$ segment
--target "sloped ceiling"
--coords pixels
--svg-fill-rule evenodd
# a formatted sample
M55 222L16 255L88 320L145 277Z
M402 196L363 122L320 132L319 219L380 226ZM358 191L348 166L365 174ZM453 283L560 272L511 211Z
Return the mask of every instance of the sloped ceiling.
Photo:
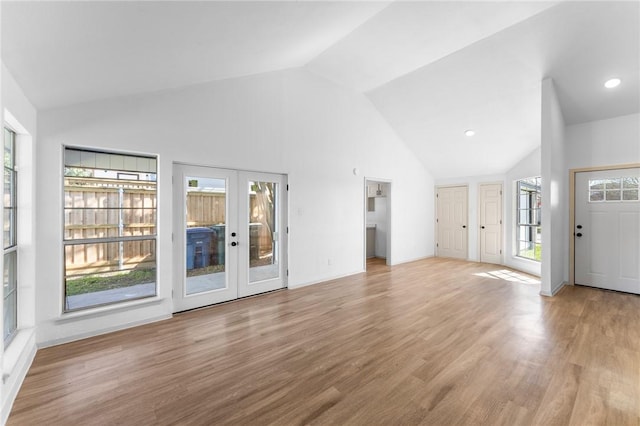
M211 81L303 66L311 72L366 95L436 178L504 173L540 143L540 81L546 77L554 78L566 122L571 124L640 112L640 2L484 2L480 1L306 2L145 2L15 2L2 1L2 60L37 108L45 109L113 97L156 91ZM615 90L604 90L603 81L613 75L622 78L623 84ZM477 132L472 139L462 133L471 128Z

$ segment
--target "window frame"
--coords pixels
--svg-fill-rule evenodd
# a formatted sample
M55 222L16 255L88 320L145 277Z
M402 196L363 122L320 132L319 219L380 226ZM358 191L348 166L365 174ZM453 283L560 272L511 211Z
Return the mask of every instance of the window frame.
M541 258L542 242L537 242L537 236L541 235L541 219L542 207L537 200L541 200L541 192L542 184L540 176L518 179L516 182L515 241L515 256L519 258L541 263ZM531 251L531 249L521 250L521 243L533 243L532 255L526 255L525 251ZM521 205L522 191L528 192L528 200L526 208ZM532 235L531 239L522 236L521 233L524 228L528 228L528 234ZM527 212L527 221L523 223L521 214L523 211ZM527 190L522 188L525 184L531 188ZM532 186L531 181L535 182Z
M158 207L157 203L158 195L157 177L158 173L158 156L151 154L132 153L121 151L115 151L98 148L63 145L62 150L62 249L62 315L75 314L109 306L116 306L145 299L158 297L157 265L158 237L157 229L158 225L157 217ZM141 207L141 211L153 210L153 234L141 235L77 238L67 238L66 231L66 211L74 208L67 207L65 198L67 189L65 183L67 176L66 168L92 169L115 172L118 177L114 179L104 178L102 179L115 181L120 180L126 181L126 175L122 180L119 174L127 175L131 173L147 173L155 175L155 179L146 182L154 182L154 201L152 207ZM139 242L151 241L152 245L154 278L154 293L137 297L130 297L112 301L73 308L68 308L67 291L67 260L66 249L70 246L87 244L103 244ZM101 155L152 160L154 165L154 172L144 171L135 171L126 169L110 168L104 169L100 167L68 166L66 156L67 150L77 151ZM118 207L101 208L105 210L118 210L120 214L125 210L134 208L124 206L121 199ZM99 273L86 274L89 275L98 275ZM118 256L122 256L121 249ZM129 271L134 269L123 269Z
M7 304L10 298L13 300L14 307L12 317L12 323L11 330L5 334L5 330L6 324L3 324L3 344L5 349L9 346L18 331L18 252L17 225L18 171L16 150L17 146L16 142L17 134L11 127L4 125L3 134L3 149L7 150L5 136L10 135L11 154L9 166L4 162L4 173L11 173L10 188L10 207L3 203L3 223L4 221L4 212L10 209L9 234L9 241L4 241L4 231L3 234L3 310L6 321ZM8 269L8 284L9 290L8 294L4 294L4 271ZM3 152L3 161L5 160Z

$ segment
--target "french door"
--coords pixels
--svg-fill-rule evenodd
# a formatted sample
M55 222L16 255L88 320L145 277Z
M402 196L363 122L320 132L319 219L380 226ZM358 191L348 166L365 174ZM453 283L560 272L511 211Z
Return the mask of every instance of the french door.
M175 273L174 286L174 312L183 311L286 287L286 227L285 223L286 179L284 175L252 172L174 164L174 201L175 209L174 232Z

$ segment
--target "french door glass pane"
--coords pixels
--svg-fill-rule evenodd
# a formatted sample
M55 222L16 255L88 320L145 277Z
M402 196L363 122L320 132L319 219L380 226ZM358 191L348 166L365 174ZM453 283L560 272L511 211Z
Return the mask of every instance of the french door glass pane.
M225 247L227 200L227 185L225 179L210 178L191 176L185 177L186 193L186 295L188 295L227 288L226 277L226 254Z
M254 282L277 278L279 274L279 256L277 242L278 228L278 212L277 208L278 184L274 182L249 181L248 189L249 197L249 264L249 282Z

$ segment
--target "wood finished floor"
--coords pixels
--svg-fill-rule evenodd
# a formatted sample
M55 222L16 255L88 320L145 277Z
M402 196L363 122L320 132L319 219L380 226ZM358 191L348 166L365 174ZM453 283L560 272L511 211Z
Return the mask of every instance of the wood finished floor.
M585 425L589 424L636 425L640 424L640 297L582 287L566 287L554 298L540 297L538 285L522 283L504 267L443 259L430 259L389 268L375 261L364 274L299 289L281 291L179 315L162 322L40 350L14 404L8 425L278 424L391 424Z

